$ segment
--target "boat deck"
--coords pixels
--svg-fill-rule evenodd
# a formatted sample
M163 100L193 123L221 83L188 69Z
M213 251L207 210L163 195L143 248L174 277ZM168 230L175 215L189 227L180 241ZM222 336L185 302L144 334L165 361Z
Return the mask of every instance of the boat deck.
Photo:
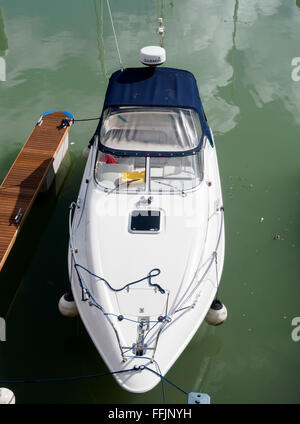
M63 112L59 111L43 115L41 120L35 127L10 169L0 187L0 270L1 270L13 246L17 236L33 204L36 197L39 192L48 173L51 169L53 162L61 147L69 130L70 126L64 127L61 125L62 119L71 119Z

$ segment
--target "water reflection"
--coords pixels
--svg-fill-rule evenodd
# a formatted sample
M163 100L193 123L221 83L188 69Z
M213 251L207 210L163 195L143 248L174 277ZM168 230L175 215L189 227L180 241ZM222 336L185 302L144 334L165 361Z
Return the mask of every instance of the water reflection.
M295 83L291 77L291 61L295 56L299 56L299 52L290 41L299 38L299 14L294 13L294 4L285 5L285 8L281 8L281 3L277 0L270 1L266 4L258 1L244 3L240 5L239 14L242 19L249 21L249 26L240 27L238 41L238 49L243 52L243 85L247 88L249 93L253 98L257 107L261 108L266 104L277 100L281 101L285 109L291 113L297 123L300 123L300 82ZM296 6L300 6L300 1L298 1Z
M157 18L161 18L160 17L164 19L165 15L164 17L164 0L157 0Z
M5 32L3 14L2 15L2 10L0 8L0 81L6 81L6 62L4 56L6 55L8 48L8 40Z
M166 30L166 35L164 39L164 44L167 54L166 66L190 70L195 76L198 82L200 93L209 121L214 133L224 133L235 127L239 108L234 102L232 98L228 99L219 91L232 83L233 71L230 55L232 50L233 38L232 20L236 2L232 0L217 0L212 4L210 0L196 1L191 1L188 8L183 1L157 0L153 9L147 1L148 10L143 10L143 15L139 14L134 10L128 12L115 11L114 18L118 26L121 53L127 65L136 66L138 52L143 45L158 44L156 29L155 18L163 17ZM113 64L108 54L106 62L109 72ZM201 17L201 25L198 24ZM225 22L226 17L229 23Z
M300 10L300 0L296 0L296 4Z
M107 83L108 77L105 61L105 49L103 33L103 0L99 0L99 8L97 5L97 1L93 0L94 8L96 19L97 42L98 50L98 60L99 60L102 73L105 78L105 79Z
M213 357L217 356L221 350L222 346L222 342L214 327L208 325L201 341L201 354L198 358L199 360L199 364L194 370L194 374L195 378L192 391L198 392L203 390L203 386L209 373L210 368Z
M236 76L235 73L235 68L236 70L235 64L235 60L236 42L237 24L238 18L238 14L239 2L240 1L236 0L235 3L233 18L233 25L232 44L232 53L231 51L232 57L232 64L233 70L232 81L232 85L234 91L234 84Z

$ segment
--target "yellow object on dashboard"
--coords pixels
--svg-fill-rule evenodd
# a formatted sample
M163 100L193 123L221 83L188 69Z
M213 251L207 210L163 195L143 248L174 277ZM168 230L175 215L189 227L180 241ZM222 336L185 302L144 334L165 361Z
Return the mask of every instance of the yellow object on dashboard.
M132 172L122 172L121 178L122 180L122 182L124 182L132 180L145 181L145 171L134 171Z

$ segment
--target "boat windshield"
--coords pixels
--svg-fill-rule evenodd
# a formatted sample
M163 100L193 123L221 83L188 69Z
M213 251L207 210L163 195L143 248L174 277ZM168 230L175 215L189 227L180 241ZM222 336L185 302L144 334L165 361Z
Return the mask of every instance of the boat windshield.
M100 135L100 141L103 146L112 150L116 153L116 149L130 155L130 152L171 152L179 154L194 149L199 145L202 135L202 131L199 117L196 111L189 109L170 107L135 107L115 107L106 109L103 118Z
M203 149L198 153L193 155L178 157L151 157L127 156L118 156L105 153L99 151L95 169L95 178L100 187L107 192L141 192L145 191L153 193L183 193L196 187L200 184L203 179Z

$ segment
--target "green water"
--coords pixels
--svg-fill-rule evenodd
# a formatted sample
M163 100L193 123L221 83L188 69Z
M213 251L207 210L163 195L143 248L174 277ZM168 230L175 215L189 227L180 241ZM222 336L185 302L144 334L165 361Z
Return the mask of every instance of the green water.
M141 46L159 43L156 34L158 16L163 15L167 33L164 42L167 53L167 65L191 70L196 77L208 120L215 134L224 198L226 233L226 254L220 294L229 312L227 323L213 329L204 323L184 352L169 372L168 377L186 390L209 393L213 403L300 403L300 343L291 339L291 320L300 314L300 82L293 81L291 60L300 55L300 1L194 0L110 0L122 56L125 66L138 66L138 53ZM79 118L98 116L101 112L108 76L119 67L105 1L98 0L73 1L0 0L0 64L6 61L6 81L0 81L0 179L4 177L17 154L29 135L41 112L51 109L66 109ZM79 375L107 371L79 319L68 320L59 315L57 301L67 287L68 206L77 196L84 165L80 152L92 136L96 122L74 124L70 134L71 145L58 184L47 195L38 198L0 277L0 315L7 319L7 341L0 343L0 378L35 378ZM83 381L42 384L11 385L19 403L161 403L161 386L145 394L136 395L122 391L111 376ZM167 403L185 403L185 395L168 385ZM275 234L281 235L279 240L272 239Z

